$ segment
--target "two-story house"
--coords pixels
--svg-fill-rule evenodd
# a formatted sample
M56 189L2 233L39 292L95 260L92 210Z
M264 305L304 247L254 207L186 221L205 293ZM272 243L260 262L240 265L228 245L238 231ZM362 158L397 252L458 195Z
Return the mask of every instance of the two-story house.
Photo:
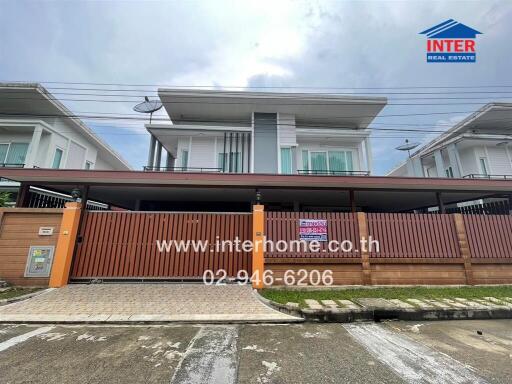
M145 126L151 135L151 141L147 169L154 170L275 174L367 175L371 173L372 165L369 124L386 104L386 98L360 97L317 94L239 92L205 90L159 89L159 95L170 118L170 124L150 124Z
M390 172L388 176L468 178L512 178L512 128L510 124L512 120L512 103L489 103L416 151L403 163Z
M127 170L131 169L128 163L123 159L78 118L41 85L28 83L0 83L0 167L72 169ZM0 183L0 191L7 191L16 195L19 184L3 180Z

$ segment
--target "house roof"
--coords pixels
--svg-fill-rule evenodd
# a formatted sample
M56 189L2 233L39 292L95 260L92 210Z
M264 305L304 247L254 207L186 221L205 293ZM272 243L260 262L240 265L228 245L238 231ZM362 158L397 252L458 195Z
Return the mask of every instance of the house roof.
M421 34L425 34L429 38L449 38L468 39L475 38L477 34L483 34L476 30L456 21L452 19L450 19L443 22L420 33Z
M123 170L131 170L131 165L124 159L113 149L93 132L88 126L41 85L37 83L0 83L0 118L11 119L15 118L30 119L40 119L48 121L55 117L61 117L66 119L76 130L82 134L95 145L101 157Z
M311 93L290 93L208 90L160 88L158 92L168 114L174 123L218 123L251 124L251 118L252 112L272 113L287 113L295 115L297 125L304 123L311 125L317 124L323 126L330 124L351 128L366 128L387 103L387 99L383 97L359 97L351 95L338 95Z

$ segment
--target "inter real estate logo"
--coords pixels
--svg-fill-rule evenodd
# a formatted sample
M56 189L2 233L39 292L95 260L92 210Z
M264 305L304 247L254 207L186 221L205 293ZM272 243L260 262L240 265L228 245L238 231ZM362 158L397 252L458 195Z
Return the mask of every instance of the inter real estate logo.
M482 33L452 19L446 21L424 31L419 33L427 36L427 62L475 63L476 59L476 35Z

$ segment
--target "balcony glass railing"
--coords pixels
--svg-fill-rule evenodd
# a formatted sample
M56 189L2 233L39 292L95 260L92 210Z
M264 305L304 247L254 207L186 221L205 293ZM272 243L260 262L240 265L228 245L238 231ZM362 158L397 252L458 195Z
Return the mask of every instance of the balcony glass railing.
M346 171L324 170L297 170L298 174L304 175L308 175L337 176L369 176L370 173L367 171Z
M144 171L157 172L209 172L216 173L223 172L221 168L198 167L162 167L148 166L144 166L143 169Z
M26 165L25 164L13 163L0 163L0 167L4 168L8 167L17 168L22 168Z
M470 174L463 176L463 178L476 179L511 179L512 181L512 175L492 174Z

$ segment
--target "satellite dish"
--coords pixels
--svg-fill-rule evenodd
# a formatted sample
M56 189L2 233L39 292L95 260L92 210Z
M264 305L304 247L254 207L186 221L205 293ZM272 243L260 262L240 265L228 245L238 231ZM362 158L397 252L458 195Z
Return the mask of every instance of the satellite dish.
M409 142L406 138L405 142L406 143L394 148L401 151L407 151L410 158L410 151L420 145L418 144L420 143L409 143Z
M146 95L145 97L145 101L134 106L133 110L140 113L149 113L150 115L150 122L151 124L152 114L155 112L161 109L163 105L162 104L159 100L150 100Z

